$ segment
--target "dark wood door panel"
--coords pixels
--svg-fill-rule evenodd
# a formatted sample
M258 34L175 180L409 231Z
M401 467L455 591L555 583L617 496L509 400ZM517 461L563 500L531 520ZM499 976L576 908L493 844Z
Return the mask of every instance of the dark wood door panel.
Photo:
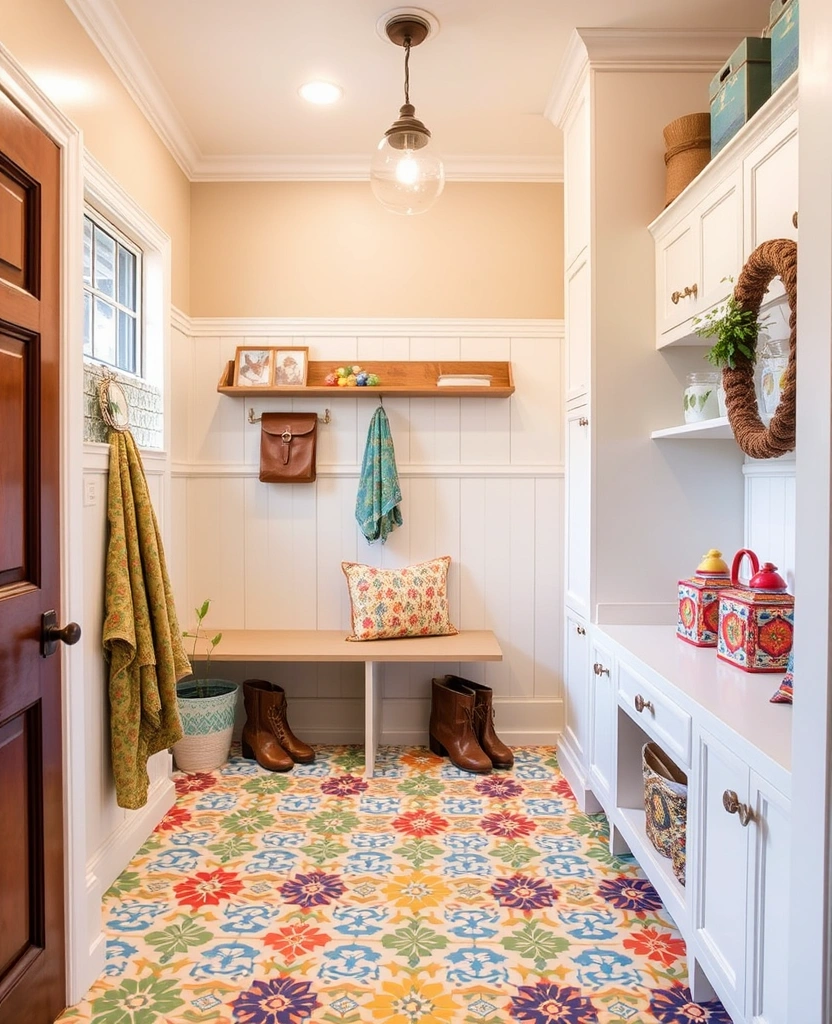
M0 598L9 586L27 583L38 586L38 571L35 542L39 532L39 519L37 482L40 476L39 455L39 429L36 417L38 350L37 338L27 337L0 324L0 437L4 449L0 466Z
M42 846L42 806L38 795L42 789L40 757L40 704L19 714L0 727L0 778L4 779L0 792L0 822L15 822L15 829L4 829L4 847L0 865L0 889L7 894L0 919L0 999L4 989L11 988L29 961L40 955L43 949L44 929L44 893L43 858L31 855Z
M60 151L7 97L0 92L0 830L0 1024L50 1024L63 1008L65 995L61 656L41 657L41 614L53 608L60 614L59 402L60 334L59 329Z

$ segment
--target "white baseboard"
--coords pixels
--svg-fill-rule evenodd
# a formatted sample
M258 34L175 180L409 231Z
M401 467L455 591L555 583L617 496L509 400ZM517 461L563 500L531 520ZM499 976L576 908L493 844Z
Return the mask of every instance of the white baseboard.
M103 895L127 866L135 854L175 802L176 796L174 784L170 778L160 778L151 787L146 805L141 809L129 814L122 823L95 852L87 862L86 879L86 899L89 940L88 977L84 991L103 973L105 964L105 948L106 938L103 931L102 908Z
M600 812L602 807L589 787L587 777L580 762L563 737L558 736L558 763L561 771L568 782L580 810L590 814Z

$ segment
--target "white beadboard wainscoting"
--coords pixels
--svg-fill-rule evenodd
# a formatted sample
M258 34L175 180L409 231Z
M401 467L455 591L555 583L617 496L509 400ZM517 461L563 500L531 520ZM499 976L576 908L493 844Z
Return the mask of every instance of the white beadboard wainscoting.
M796 530L795 453L777 459L765 460L746 460L743 470L745 481L745 545L757 554L761 562L770 561L777 565L781 574L787 582L791 593L795 593L795 546ZM747 564L742 571L744 576L748 570Z
M148 762L150 786L147 804L139 810L125 810L117 805L111 763L108 666L102 655L102 630L104 619L104 587L106 550L108 537L107 508L109 449L106 444L89 443L84 446L84 489L83 528L84 574L84 619L82 641L84 648L85 684L86 833L87 841L86 884L89 948L94 953L100 947L103 962L102 900L104 893L120 874L176 798L171 777L172 758L166 750L157 754ZM168 509L168 459L165 453L144 450L142 458L149 489L159 523L164 523Z
M561 321L203 321L176 317L172 339L172 539L169 557L181 619L189 623L192 609L207 597L213 601L206 628L349 629L349 604L341 561L396 567L448 554L452 559L449 584L452 621L460 628L493 628L504 650L504 662L484 665L385 665L383 676L382 743L426 743L431 676L453 672L488 683L495 691L498 730L511 742L554 742L562 719L561 652L563 515L562 421L563 417L563 327ZM404 523L383 545L365 542L353 514L367 426L379 400L369 395L327 399L232 398L217 394L217 380L238 344L307 344L310 359L371 364L373 359L511 360L517 392L510 399L462 398L385 399L400 474ZM283 684L292 700L291 721L298 732L316 742L360 741L363 734L363 666L223 664L220 672L237 680L260 675ZM332 423L319 425L316 484L266 485L258 480L260 427L246 422L249 406L256 411L331 411Z

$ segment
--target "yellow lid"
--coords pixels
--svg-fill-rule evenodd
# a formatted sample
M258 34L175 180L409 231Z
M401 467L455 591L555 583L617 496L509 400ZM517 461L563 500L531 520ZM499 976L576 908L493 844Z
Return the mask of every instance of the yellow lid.
M728 575L729 571L727 564L722 558L722 552L716 549L710 549L703 558L697 569L697 573L702 573L716 575Z

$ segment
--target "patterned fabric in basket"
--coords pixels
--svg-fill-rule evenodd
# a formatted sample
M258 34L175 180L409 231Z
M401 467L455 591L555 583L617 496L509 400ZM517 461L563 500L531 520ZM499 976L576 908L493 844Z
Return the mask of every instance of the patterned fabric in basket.
M451 560L449 555L402 569L380 569L358 563L342 562L342 569L347 579L352 611L352 634L346 639L358 641L423 636L456 634L458 630L450 623L447 592L447 575Z
M646 832L656 850L662 855L672 859L674 873L681 883L685 883L687 796L687 778L657 744L648 743L643 746L642 759L646 821Z

